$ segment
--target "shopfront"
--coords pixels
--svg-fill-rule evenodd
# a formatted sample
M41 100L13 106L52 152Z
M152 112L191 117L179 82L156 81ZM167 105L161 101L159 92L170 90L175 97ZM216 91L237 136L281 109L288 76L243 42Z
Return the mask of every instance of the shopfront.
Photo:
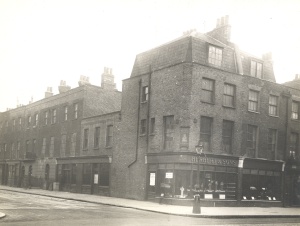
M300 161L293 158L291 158L286 162L285 169L285 184L284 182L285 188L285 206L300 206Z
M271 161L258 159L242 158L234 156L208 154L204 155L198 155L194 153L172 153L156 153L147 155L148 174L147 183L147 194L148 200L154 200L170 204L185 205L191 205L195 194L200 194L201 200L203 206L282 206L282 199L283 161Z
M94 194L99 195L110 196L110 189L109 191L110 184L110 169L111 157L107 156L95 156L91 157L79 157L57 158L57 171L56 182L59 186L59 190L77 193Z

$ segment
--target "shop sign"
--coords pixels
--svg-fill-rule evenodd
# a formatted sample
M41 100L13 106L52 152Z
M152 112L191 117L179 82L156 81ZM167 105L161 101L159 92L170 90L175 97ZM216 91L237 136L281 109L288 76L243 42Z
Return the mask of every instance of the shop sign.
M236 160L224 159L212 158L206 157L192 156L192 163L196 163L205 164L214 165L231 166L236 166L238 165L238 161Z
M155 186L155 173L150 173L150 186Z
M173 177L173 172L166 172L166 178L168 179L172 179Z

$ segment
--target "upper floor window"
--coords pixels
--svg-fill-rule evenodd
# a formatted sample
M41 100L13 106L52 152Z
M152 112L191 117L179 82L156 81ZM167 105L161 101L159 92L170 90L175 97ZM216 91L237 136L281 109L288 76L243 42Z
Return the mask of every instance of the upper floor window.
M292 104L292 119L299 120L300 104L299 102L293 101Z
M38 125L39 117L38 113L35 114L34 122L34 126L37 126Z
M78 103L74 104L74 118L77 119L78 117L78 104L76 104Z
M106 131L106 147L112 147L113 137L113 125L108 125Z
M269 115L274 116L278 116L278 96L270 95L269 100Z
M211 150L211 143L212 129L212 125L213 119L209 117L203 117L202 115L200 122L200 141L203 146L204 153L205 152L210 152Z
M26 152L29 152L29 147L30 141L28 140L26 140L26 147L25 148Z
M214 84L214 80L209 79L205 78L203 78L202 81L202 101L209 103L213 103L214 101L214 91L215 89Z
M21 129L22 123L22 119L23 118L19 117L19 129Z
M173 148L174 138L174 126L175 122L174 121L174 116L172 115L170 116L164 116L164 149L171 149Z
M54 157L54 152L55 148L54 150L55 144L55 138L54 137L50 137L50 144L49 153L50 157Z
M142 89L142 102L144 102L148 101L148 86L144 86Z
M36 149L36 139L33 139L32 148L32 152L35 153Z
M276 158L276 151L277 135L277 130L275 129L269 129L268 132L268 152L270 156L270 159L275 160Z
M229 107L234 107L235 105L235 91L236 87L234 85L228 84L224 84L224 90L223 101L223 105Z
M298 156L298 148L299 140L298 142L299 137L298 133L291 133L290 138L290 156L294 158L297 156Z
M140 133L141 135L145 135L146 134L146 130L147 126L146 124L147 120L146 119L142 119L141 122L140 129Z
M254 157L256 156L257 148L257 146L258 130L257 126L252 125L248 125L247 130L247 147L248 151L247 155L250 157Z
M14 119L13 119L13 126L14 128L16 124L16 120Z
M234 122L225 120L223 122L222 141L223 152L231 154L232 152L232 146L233 134L233 130Z
M151 118L150 125L150 134L154 134L155 132L155 118Z
M259 92L254 90L250 90L249 92L249 96L248 109L249 111L258 112L259 106Z
M213 46L210 45L209 47L209 51L208 62L213 65L216 66L221 66L222 64L222 50L223 52L222 48L220 48Z
M28 116L27 126L30 126L31 124L31 116Z
M262 64L255 61L251 61L251 76L259 78L262 78Z
M88 137L89 129L87 128L85 129L84 130L83 144L83 148L84 150L88 149Z
M65 106L64 109L64 120L67 121L68 117L68 106Z
M53 109L52 111L52 115L51 122L52 124L56 123L56 109Z
M100 144L100 127L95 127L94 136L94 148L99 148Z
M48 123L49 116L49 112L47 110L45 113L45 125L49 124Z

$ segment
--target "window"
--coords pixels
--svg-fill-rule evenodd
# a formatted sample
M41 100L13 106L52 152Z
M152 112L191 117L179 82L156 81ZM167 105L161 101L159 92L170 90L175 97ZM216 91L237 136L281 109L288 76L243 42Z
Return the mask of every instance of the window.
M113 125L109 125L107 126L106 135L106 147L112 147L113 131Z
M257 126L249 125L248 124L247 131L247 146L248 154L247 152L248 157L256 157L257 140L258 136L257 131Z
M92 179L91 181L92 177L91 179L92 175L92 168L90 163L86 163L84 164L83 165L83 177L82 177L83 179L82 184L87 185L91 185Z
M221 66L222 62L222 49L214 46L209 46L209 53L208 62L213 65L216 66Z
M144 102L148 101L148 86L144 86L142 89L142 102Z
M235 86L230 84L224 84L224 90L223 101L223 105L227 107L234 107L235 105Z
M65 157L66 149L66 145L67 141L66 143L67 135L65 134L63 134L61 138L61 142L60 153L60 157Z
M49 113L47 110L45 113L45 125L49 124L48 123Z
M76 138L77 134L75 133L73 133L71 139L70 154L71 156L75 156L76 148Z
M46 138L43 138L42 143L42 155L45 156L46 152Z
M10 159L15 159L15 147L14 143L12 143L11 148L11 152Z
M52 112L52 117L51 122L52 124L56 123L56 109L53 109Z
M298 133L291 133L290 138L290 156L294 158L298 156L298 135L299 137Z
M84 133L83 144L83 149L86 150L88 149L88 137L89 129L84 129Z
M8 151L7 150L7 145L8 144L4 143L4 152Z
M68 117L68 106L65 106L64 109L64 120L67 121Z
M35 153L36 149L36 139L33 139L32 148L32 152Z
M37 126L39 121L39 117L38 113L36 114L35 115L35 126Z
M202 101L209 103L213 103L214 101L214 80L203 78L202 81Z
M54 157L54 137L50 137L50 144L49 153L50 157Z
M258 112L259 101L258 103L259 92L258 91L250 90L249 92L249 96L248 109L249 111Z
M155 118L151 118L150 127L150 134L154 134L155 132Z
M210 152L211 150L211 143L212 127L212 123L213 119L209 117L203 117L202 115L200 122L200 141L203 146L204 153L205 152Z
M22 127L22 119L23 118L19 117L19 127L20 131Z
M27 124L28 128L31 124L31 116L28 116Z
M223 122L222 140L222 144L223 152L226 153L232 153L232 146L233 134L233 130L234 122L225 120Z
M173 115L171 116L165 116L164 119L164 149L169 150L173 148L174 142L174 117Z
M274 116L278 116L278 97L273 95L270 95L269 100L269 115Z
M15 128L16 124L16 120L14 118L13 120L13 128Z
M26 152L29 152L29 145L30 141L28 139L26 142Z
M20 141L18 141L17 144L16 158L17 160L20 156Z
M94 136L94 148L99 148L100 144L100 127L95 127Z
M78 104L76 104L78 103L74 104L74 118L77 119L78 117Z
M276 158L276 151L277 135L277 130L275 129L269 129L268 132L268 152L270 156L270 159L275 160Z
M251 61L251 76L259 78L262 78L262 64L255 61Z
M147 120L146 119L142 119L141 122L140 129L140 133L141 135L145 135L146 133L146 129L147 125L146 124Z
M299 111L300 107L298 106L300 106L299 102L293 101L292 104L292 119L299 120Z
M109 186L109 164L107 163L101 163L99 169L100 173L99 171L99 186Z

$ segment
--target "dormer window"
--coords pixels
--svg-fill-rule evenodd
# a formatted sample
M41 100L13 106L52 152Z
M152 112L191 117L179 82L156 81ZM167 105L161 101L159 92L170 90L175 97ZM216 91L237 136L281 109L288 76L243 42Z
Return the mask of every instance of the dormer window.
M223 52L222 48L220 48L213 46L210 45L209 47L209 51L208 60L209 64L211 64L215 66L221 66L222 64L222 50Z
M262 63L261 63L251 60L251 73L250 75L254 77L260 78L261 80L262 76Z

